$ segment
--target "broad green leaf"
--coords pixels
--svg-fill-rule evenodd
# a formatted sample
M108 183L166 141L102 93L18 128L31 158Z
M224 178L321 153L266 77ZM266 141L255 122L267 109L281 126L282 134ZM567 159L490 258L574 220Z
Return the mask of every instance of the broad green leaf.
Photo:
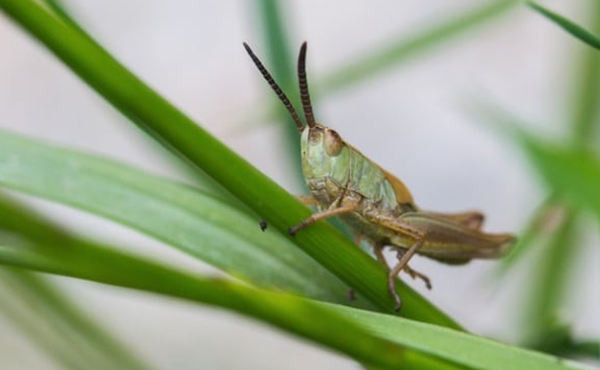
M269 226L286 235L288 228L309 216L311 212L296 199L202 129L198 125L151 89L108 54L88 36L62 22L35 0L0 0L0 8L47 47L85 81L119 110L131 118L133 122L150 133L154 138L177 153L187 161L202 170L268 222ZM353 245L346 237L329 225L319 222L294 236L293 243L346 283L356 289L381 310L390 312L395 303L386 288L387 274L379 264ZM416 319L457 328L457 324L412 290L402 284L397 285L405 304L401 314Z
M547 18L581 41L594 48L600 50L600 38L594 35L593 34L577 24L562 16L545 8L540 5L533 2L528 2L528 5L533 9Z
M28 248L19 248L0 246L0 263L158 293L225 308L265 322L347 354L362 362L382 368L423 369L456 369L466 367L474 369L504 370L537 369L562 370L584 368L576 364L548 356L448 329L386 315L329 304L320 303L287 295L249 287L223 280L206 279L130 256L124 253L91 246L74 248L59 245ZM110 265L112 269L106 269L103 265Z
M319 299L346 302L347 289L343 284L277 233L260 231L257 217L253 217L227 202L207 195L191 187L168 181L121 164L76 152L57 148L12 134L0 131L0 184L7 187L85 210L129 226L166 243L242 279L261 285L276 287Z

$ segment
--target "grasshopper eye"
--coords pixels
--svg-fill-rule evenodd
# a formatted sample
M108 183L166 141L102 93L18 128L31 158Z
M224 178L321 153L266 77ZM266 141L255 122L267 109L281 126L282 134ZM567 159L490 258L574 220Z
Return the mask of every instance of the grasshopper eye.
M344 145L343 141L337 132L332 130L325 130L324 146L325 152L330 156L334 157L338 155L341 151Z

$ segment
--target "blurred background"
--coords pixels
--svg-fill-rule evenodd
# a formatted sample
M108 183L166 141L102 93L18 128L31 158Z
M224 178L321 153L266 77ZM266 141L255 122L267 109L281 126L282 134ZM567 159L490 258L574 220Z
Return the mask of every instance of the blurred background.
M302 41L308 41L308 72L318 121L336 129L344 139L405 182L420 207L444 213L475 209L486 213L485 231L522 233L549 194L517 145L494 129L494 121L477 112L477 102L492 103L529 123L525 128L546 139L560 143L569 134L578 58L587 47L523 5L509 8L448 40L408 55L375 74L344 86L331 77L338 71L395 43L399 44L482 6L479 1L460 0L433 2L404 1L301 1L278 3L285 32L279 35L293 46L284 57L293 60ZM64 0L65 9L102 45L141 78L229 146L292 193L304 193L287 121L278 119L277 102L241 46L245 40L280 80L295 82L294 75L278 76L269 47L263 8L272 2L220 1L143 1L109 2ZM354 362L232 314L137 292L68 279L52 277L82 309L156 369L237 368L335 369L360 368ZM151 141L8 18L0 12L0 128L112 158L167 177L189 181ZM472 332L515 343L524 341L523 322L527 321L529 286L544 248L533 248L513 266L500 270L498 261L476 261L461 267L448 266L416 256L411 266L432 278L433 290L427 291L421 283L403 279ZM575 338L599 338L598 224L584 215L579 219L577 245L563 246L573 249L561 305L553 308L558 322L567 323ZM116 244L135 245L139 250L212 275L219 272L124 227L61 206L12 194L36 207L56 221ZM58 369L7 311L0 310L0 369ZM591 29L600 16L590 11L593 1L546 1L551 8ZM0 285L0 298L11 294Z

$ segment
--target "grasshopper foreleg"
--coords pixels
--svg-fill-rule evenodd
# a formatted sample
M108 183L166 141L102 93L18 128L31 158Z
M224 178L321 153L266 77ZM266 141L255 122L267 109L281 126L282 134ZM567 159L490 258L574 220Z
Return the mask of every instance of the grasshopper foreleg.
M293 235L301 229L306 227L320 220L343 214L352 212L356 210L357 204L351 203L335 208L331 207L323 211L315 213L297 225L289 229L288 234Z
M318 200L311 195L297 195L296 198L305 205L314 206L320 205L319 204Z
M310 206L319 206L319 203L317 199L316 199L311 195L297 195L296 197L299 201L305 205ZM267 229L267 222L263 219L261 219L259 223L260 227L263 232Z

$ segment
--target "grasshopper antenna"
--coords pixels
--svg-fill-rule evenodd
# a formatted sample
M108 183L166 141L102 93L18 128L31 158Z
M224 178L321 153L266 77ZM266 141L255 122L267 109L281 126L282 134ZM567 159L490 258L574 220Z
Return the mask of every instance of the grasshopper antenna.
M254 53L247 43L244 42L243 45L249 55L258 69L261 73L263 77L268 83L290 114L299 131L301 132L304 130L304 126L297 113L293 106L286 95L278 85L259 59Z
M306 72L306 54L307 44L305 41L301 46L301 47L298 59L298 77L299 81L300 93L304 114L307 125L311 128L315 126L315 122L311 103L307 81Z

